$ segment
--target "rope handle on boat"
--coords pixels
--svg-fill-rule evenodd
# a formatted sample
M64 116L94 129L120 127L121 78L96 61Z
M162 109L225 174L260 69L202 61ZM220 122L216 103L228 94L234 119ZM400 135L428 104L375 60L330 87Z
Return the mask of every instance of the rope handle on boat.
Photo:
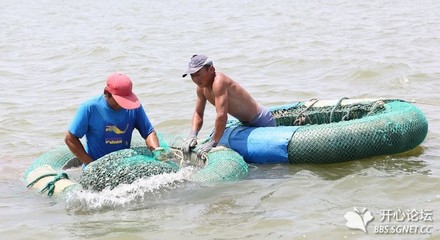
M315 104L320 100L316 99L311 99L310 101L314 100L313 101L313 103L312 103L305 109L299 113L297 117L293 123L294 126L302 125L304 124L307 117L307 114L304 113L307 111Z
M45 187L39 191L42 193L46 191L47 189L48 193L48 196L52 196L54 192L55 188L55 183L60 180L63 179L69 179L67 173L63 172L61 173L52 173L43 175L37 178L33 181L27 185L28 188L33 186L36 183L42 179L46 177L54 176L53 180L47 183Z
M333 116L334 112L339 105L340 107L341 102L345 99L350 99L347 97L342 97L342 98L338 100L338 101L331 111L330 116L330 123L333 122Z
M369 116L375 114L378 108L383 106L385 103L384 101L380 100L379 100L375 102L374 103L369 111L370 112L366 115Z

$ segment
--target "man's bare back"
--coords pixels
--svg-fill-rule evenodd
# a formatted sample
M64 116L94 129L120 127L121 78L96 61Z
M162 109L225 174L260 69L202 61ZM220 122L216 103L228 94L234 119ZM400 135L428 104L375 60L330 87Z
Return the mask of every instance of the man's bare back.
M260 109L260 105L256 102L248 92L236 82L226 75L220 72L216 72L212 85L207 87L201 88L205 97L212 105L216 106L215 101L215 97L222 93L217 93L216 89L222 88L226 88L228 110L227 113L236 118L242 122L249 122L256 116Z

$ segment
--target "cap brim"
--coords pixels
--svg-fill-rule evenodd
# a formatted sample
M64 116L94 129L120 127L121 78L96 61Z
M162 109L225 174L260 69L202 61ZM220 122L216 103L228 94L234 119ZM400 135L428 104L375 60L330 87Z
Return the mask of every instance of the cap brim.
M132 94L125 96L112 95L112 96L114 99L122 108L127 109L135 109L139 107L140 107L140 103L138 99L135 94L132 93Z
M191 68L188 69L182 76L182 78L186 77L189 73L189 75L195 73L204 67L202 65L201 67Z

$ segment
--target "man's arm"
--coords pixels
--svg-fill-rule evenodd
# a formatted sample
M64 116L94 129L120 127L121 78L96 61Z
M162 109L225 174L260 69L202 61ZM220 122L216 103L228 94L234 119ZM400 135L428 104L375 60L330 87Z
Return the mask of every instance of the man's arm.
M161 161L167 160L169 158L168 154L163 147L160 146L156 131L153 130L146 138L145 140L147 147L152 151L154 159Z
M145 141L148 148L152 151L156 149L156 148L160 146L159 143L158 137L157 136L156 131L153 130L146 138Z
M83 146L78 137L77 137L68 131L67 132L65 136L65 142L68 147L73 154L83 163L87 165L88 164L92 162L93 160L86 152Z
M194 148L197 144L197 136L199 132L202 127L203 123L204 112L206 104L206 99L201 88L197 87L196 91L197 97L196 101L195 108L192 119L191 130L187 140L183 143L182 148L183 152L185 153L189 153L193 147Z
M227 86L228 88L227 82L223 81L218 81L213 84L212 91L214 96L214 100L217 116L216 114L214 134L213 135L212 140L208 141L199 147L198 146L197 153L198 157L202 158L202 159L206 158L206 154L214 147L217 145L224 132L226 125L228 110L228 91Z
M226 82L222 81L218 81L213 84L213 91L215 98L216 117L215 122L215 127L213 137L214 142L217 144L220 140L224 132L226 126L228 110L228 86Z
M206 103L207 100L203 94L203 90L199 88L198 87L196 91L197 93L197 98L195 106L195 110L193 114L191 132L195 133L196 137L199 131L200 131L203 125L204 111L205 111Z

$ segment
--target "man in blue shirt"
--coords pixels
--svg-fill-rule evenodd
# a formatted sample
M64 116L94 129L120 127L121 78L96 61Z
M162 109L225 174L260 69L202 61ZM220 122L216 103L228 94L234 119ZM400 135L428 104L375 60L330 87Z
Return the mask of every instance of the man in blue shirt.
M127 75L119 73L113 73L107 79L106 85L103 95L97 96L85 102L80 106L75 115L65 136L65 142L74 155L82 162L84 166L109 153L130 147L133 129L137 129L142 137L145 141L147 146L154 154L157 159L162 159L165 154L163 148L159 146L159 142L156 133L136 95L132 92L132 82ZM79 139L86 135L86 147L83 146Z

